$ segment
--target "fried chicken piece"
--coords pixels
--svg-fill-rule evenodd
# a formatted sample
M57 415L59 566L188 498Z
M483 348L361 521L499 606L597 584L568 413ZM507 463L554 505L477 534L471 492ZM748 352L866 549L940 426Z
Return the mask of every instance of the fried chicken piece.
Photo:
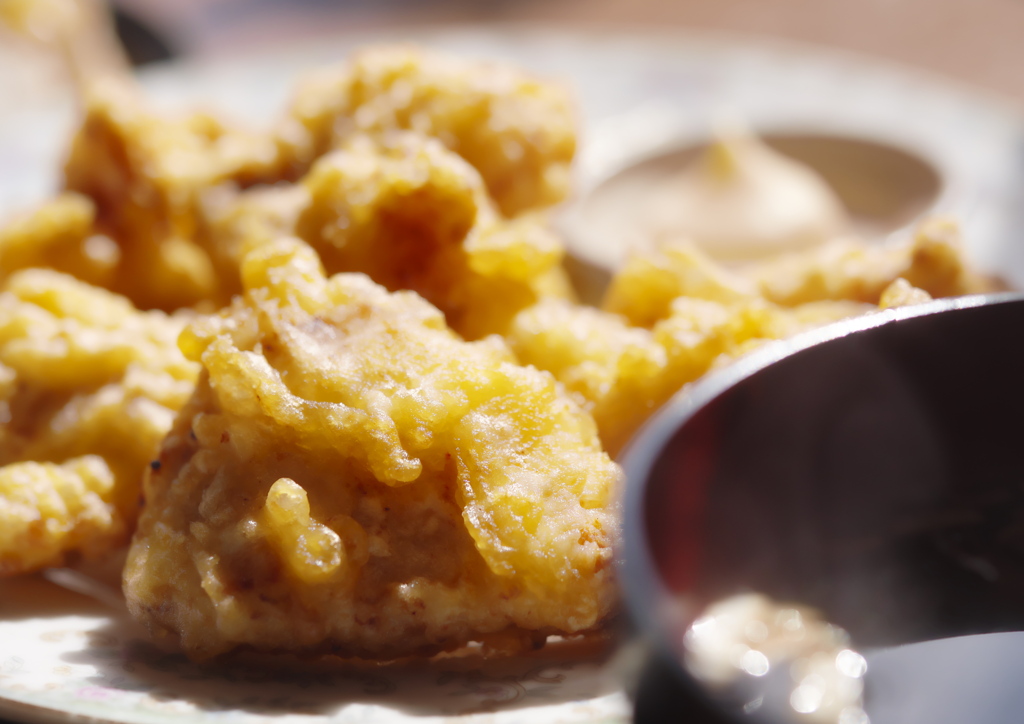
M114 84L98 85L88 97L84 122L74 138L65 168L66 188L89 199L94 204L92 226L83 232L86 238L112 239L116 247L102 276L66 263L61 268L129 297L138 308L172 310L183 307L217 308L240 290L238 264L245 247L240 241L259 234L260 224L275 219L244 194L237 204L208 204L208 199L257 185L296 180L333 147L342 146L340 175L325 171L340 160L335 156L318 165L302 185L313 194L312 205L335 204L357 218L332 217L329 208L308 210L306 218L319 214L331 223L364 223L363 242L377 231L411 248L427 234L446 236L472 231L484 270L437 298L445 280L438 278L431 301L442 305L460 330L473 338L494 331L519 309L535 302L538 287L567 293L569 286L558 265L562 248L536 220L502 223L488 193L506 215L553 203L564 196L574 144L571 114L562 92L511 71L407 49L369 50L323 82L314 81L298 98L280 133L257 133L229 126L202 112L180 117L158 116L128 90ZM434 191L463 206L467 218L453 220L429 206ZM437 139L438 150L425 151L397 129L409 129ZM251 193L263 201L295 197L282 190L262 188ZM395 278L400 269L379 280L395 289L408 287ZM345 239L326 239L320 229L308 240L338 245ZM271 239L293 220L286 213ZM525 264L533 278L525 285L520 270ZM451 221L463 225L455 228L430 228ZM331 272L363 269L329 265ZM426 172L426 181L408 176ZM378 254L362 254L365 263ZM422 249L420 259L434 250Z
M545 296L570 296L570 287L560 264L563 253L561 242L535 218L528 216L506 221L495 211L477 170L436 140L411 133L393 133L377 138L354 136L341 148L320 159L301 183L301 190L290 188L252 190L208 212L208 246L223 267L237 266L245 250L268 242L284 233L294 233L315 248L329 273L357 271L392 290L414 290L443 311L450 326L468 340L506 331L514 314Z
M458 647L469 641L504 639L542 640L547 634L584 632L601 624L613 609L612 548L617 516L614 490L622 473L601 449L593 422L547 373L517 365L499 337L465 343L446 327L441 313L412 292L389 293L359 273L325 277L315 252L297 239L281 239L249 253L242 268L246 293L218 315L198 320L182 337L182 348L205 368L196 393L176 422L146 483L146 505L128 557L123 584L131 613L158 636L175 640L193 658L207 658L245 644L261 650L339 653L383 659Z
M230 128L211 116L198 113L179 118L159 115L147 108L133 93L116 85L100 85L88 96L84 121L73 139L65 170L65 188L90 198L96 207L95 230L112 238L120 251L111 279L104 286L129 298L138 308L172 310L211 300L217 304L228 301L208 254L196 241L199 197L206 189L224 182L248 183L258 177L272 176L279 150L271 137Z
M521 362L552 372L595 418L604 447L612 454L618 453L647 418L678 391L705 374L708 370L746 353L766 341L783 338L818 325L863 313L871 306L844 302L822 302L788 310L754 297L726 303L691 297L678 297L671 302L667 316L649 329L631 326L625 317L559 300L547 300L518 314L507 339Z
M143 473L171 425L174 413L188 400L198 373L197 365L184 359L175 342L184 322L158 312L140 313L125 299L50 270L32 269L12 274L0 289L0 574L13 574L62 563L68 557L98 555L126 542L136 518Z
M824 299L847 299L878 305L883 291L899 277L936 298L992 291L992 284L972 272L965 259L958 225L951 219L935 218L923 222L910 239L895 245L869 245L856 241L838 241L816 250L789 255L765 263L749 271L749 275L765 298L788 307Z
M500 65L465 60L414 47L386 46L363 50L341 66L309 77L300 85L281 135L291 146L292 163L301 173L318 157L357 133L377 134L395 130L412 130L438 139L477 169L502 213L509 216L555 203L566 197L570 179L570 163L575 151L575 121L569 97L560 87L529 78L520 71Z
M64 272L95 285L106 286L112 284L120 258L120 249L110 238L94 232L95 206L87 197L68 192L60 195L16 219L0 230L0 282L18 270L29 268L49 268Z

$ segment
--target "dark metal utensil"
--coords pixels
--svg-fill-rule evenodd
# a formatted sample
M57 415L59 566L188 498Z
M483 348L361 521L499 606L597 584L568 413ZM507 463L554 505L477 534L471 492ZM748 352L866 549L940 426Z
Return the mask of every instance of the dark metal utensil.
M685 687L695 688L736 720L770 720L770 711L731 708L684 670L682 634L706 604L750 590L812 607L850 632L854 643L869 656L864 707L874 724L961 724L964 711L987 712L978 724L1024 721L1024 695L994 684L1002 667L1024 667L1024 659L1005 636L939 642L950 637L1024 630L1024 295L965 297L884 312L832 326L761 350L706 380L667 406L641 433L624 458L628 480L622 578L631 611Z

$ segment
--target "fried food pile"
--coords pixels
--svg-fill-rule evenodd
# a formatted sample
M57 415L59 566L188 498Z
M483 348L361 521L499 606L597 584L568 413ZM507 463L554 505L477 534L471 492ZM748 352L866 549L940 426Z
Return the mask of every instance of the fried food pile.
M253 130L201 113L172 117L156 113L133 90L108 84L93 90L66 162L64 189L55 198L0 230L0 573L12 574L101 555L133 538L123 579L129 609L157 635L201 660L244 646L267 651L330 652L379 659L450 650L475 641L503 650L534 646L552 635L598 630L616 611L612 559L621 471L611 459L658 406L709 371L772 339L869 310L984 289L966 267L954 226L935 221L901 244L879 247L844 241L754 266L724 270L691 245L679 244L631 260L615 276L601 309L578 304L562 265L564 250L542 211L566 195L576 127L565 91L511 70L405 47L375 48L305 82L274 127Z
M185 321L159 312L138 312L123 298L48 269L29 269L12 274L0 286L0 574L18 573L61 564L71 559L96 557L126 542L137 519L142 478L155 448L170 429L176 412L191 397L199 367L186 359L175 343Z
M547 373L519 365L498 337L467 344L448 329L438 310L408 291L391 295L362 275L340 274L326 279L314 251L297 240L282 239L245 258L245 294L221 314L196 321L181 339L183 348L204 367L199 387L164 443L146 487L146 505L125 571L125 592L133 615L154 630L176 635L189 655L204 658L244 643L260 649L325 650L365 656L388 657L458 647L470 640L580 632L595 627L610 613L614 599L610 566L616 518L613 494L620 472L601 447L593 422Z
M104 286L129 297L138 307L171 310L185 306L215 307L227 303L238 288L238 255L222 249L222 241L205 233L204 203L233 189L298 181L324 155L347 145L351 157L368 138L401 149L402 142L387 139L406 130L445 149L441 163L471 169L471 180L457 180L463 186L478 186L483 196L463 204L493 206L508 218L561 201L568 191L569 167L575 148L575 122L567 93L556 85L540 82L510 68L474 63L403 47L364 50L342 66L311 77L299 86L292 106L273 130L259 131L228 124L205 112L172 117L154 112L129 89L113 81L97 85L87 97L84 121L73 139L65 168L66 189L88 198L91 231L109 237L117 246L117 259L110 262ZM377 172L359 167L358 156L339 180L326 171L307 181L330 198L332 184L383 184L377 199L366 199L368 220L396 211L385 204L401 201L419 206L393 220L393 224L413 224L432 215L430 191L415 188L421 181L402 174L420 171L414 163L403 169L383 161ZM351 197L349 211L358 214L361 199ZM458 188L447 192L474 194L478 189ZM425 185L452 181L433 177Z

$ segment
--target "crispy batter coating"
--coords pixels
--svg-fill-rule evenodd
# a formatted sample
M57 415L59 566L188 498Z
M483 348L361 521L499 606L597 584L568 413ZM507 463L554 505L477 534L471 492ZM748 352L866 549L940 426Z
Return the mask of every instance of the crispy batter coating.
M273 186L259 186L242 191L225 186L212 189L203 196L201 204L201 222L198 241L208 252L224 291L233 296L242 292L241 265L246 252L260 245L267 244L280 237L294 235L299 215L311 204L310 195L302 184L278 184Z
M693 245L677 242L650 253L633 255L614 276L605 295L602 306L607 311L624 316L632 325L649 328L659 321L668 317L674 300L683 296L724 303L733 303L758 297L757 287L748 280L727 270Z
M566 196L570 177L569 166L575 151L575 120L569 97L560 87L530 78L518 70L494 64L475 62L408 46L382 46L361 51L341 66L310 77L300 85L286 124L282 126L282 138L291 145L292 164L302 171L320 156L355 133L377 134L395 130L412 130L438 139L477 169L501 212L507 216L558 202Z
M93 209L79 210L74 239L108 239L102 270L61 261L60 268L129 297L138 308L171 310L183 307L217 308L240 290L238 266L248 238L259 236L265 223L278 221L272 239L294 220L288 213L260 209L260 202L297 198L293 189L258 189L227 206L208 201L238 188L296 180L334 146L343 150L316 166L301 186L314 196L305 215L311 241L324 254L330 245L354 244L334 260L353 261L355 245L365 245L358 260L383 271L366 244L377 235L411 249L422 242L417 258L433 257L433 236L460 243L470 231L479 259L456 285L436 273L448 259L437 260L431 301L440 305L460 332L474 338L496 331L518 310L534 302L539 288L567 293L568 285L559 267L561 245L535 220L504 223L494 205L506 215L553 203L564 196L574 144L571 114L562 92L509 71L407 48L370 50L300 93L279 134L250 133L198 112L182 117L159 116L126 89L110 84L96 86L88 97L85 118L74 138L65 168L66 188L90 200ZM378 279L392 288L413 288L399 279L404 269L392 269ZM338 226L332 234L312 228L315 215ZM410 129L435 141L414 141L398 129ZM359 265L331 265L329 271L363 270ZM363 227L346 235L343 224L350 221ZM36 238L46 238L47 229L36 223ZM449 203L435 210L431 202Z
M650 329L631 326L622 316L557 300L546 300L516 316L508 340L520 361L549 371L580 399L582 406L593 414L606 450L613 454L619 452L643 422L674 394L713 368L749 351L767 340L783 338L815 326L862 313L871 307L851 302L819 302L790 310L754 297L725 303L681 295L672 301L667 316Z
M614 489L622 473L601 449L593 422L547 373L517 365L499 337L467 344L449 330L440 312L409 291L391 294L358 273L325 277L315 252L297 239L282 239L249 253L242 268L246 294L221 314L195 322L182 338L182 348L205 368L195 396L179 417L160 452L160 466L147 478L146 505L128 557L124 582L130 612L157 634L177 639L188 655L202 659L245 644L264 650L327 651L382 658L456 647L470 640L527 639L592 629L610 613L614 599L611 550L617 517Z
M277 146L270 137L228 127L211 116L199 113L179 118L159 115L145 106L134 94L116 85L98 85L88 97L84 121L74 137L65 167L66 188L90 198L96 206L95 230L116 241L120 253L111 279L105 286L128 297L138 308L171 310L207 301L226 302L228 297L221 287L208 253L195 242L200 194L217 184L229 181L245 183L258 177L272 176L278 156Z
M764 297L777 303L792 306L825 299L848 299L878 305L883 291L899 277L936 298L992 291L992 284L971 271L964 255L959 229L955 221L944 218L934 218L921 223L912 238L895 245L870 245L855 241L839 241L816 250L780 257L751 270L749 274Z
M720 267L691 245L676 245L632 258L612 281L602 311L548 299L518 314L507 337L520 361L552 372L596 419L605 448L616 454L650 415L670 397L717 365L724 364L768 340L784 338L812 327L882 308L918 303L931 299L928 289L939 295L956 295L986 287L965 268L954 226L942 220L924 224L912 241L895 248L848 246L838 257L827 251L795 257L774 267L762 266L754 280ZM791 280L800 290L776 294L791 307L759 295L765 288L779 291Z
M672 301L679 296L689 296L724 302L761 297L777 304L792 307L825 300L844 300L878 305L886 288L900 278L933 297L955 296L992 290L992 284L971 271L964 256L958 227L952 220L938 218L924 221L911 238L894 245L872 245L856 240L840 240L812 251L794 253L735 272L724 269L693 247L686 245L670 245L655 253L633 257L614 277L603 303L603 309L625 316L633 325L649 327L668 316Z
M5 227L0 229L0 282L18 270L29 268L49 268L64 272L95 285L108 286L113 283L120 257L120 249L110 238L94 232L95 207L91 200L78 194L67 192L47 201L36 209L13 220Z
M560 262L564 251L559 240L537 219L527 215L507 221L494 210L478 171L438 141L414 133L396 132L379 137L355 136L341 148L321 158L302 180L300 189L251 190L209 211L208 244L223 267L238 266L245 250L271 241L283 232L294 233L315 248L329 273L357 271L392 290L414 290L443 311L449 325L468 340L506 331L514 314L545 296L569 296L569 286Z
M880 295L879 308L884 309L893 308L925 303L934 299L929 293L912 285L905 279L901 277L891 283Z
M35 570L60 563L72 551L86 558L98 556L127 539L126 522L111 505L115 483L114 474L103 458L93 455L70 459L63 464L24 462L0 466L0 576Z
M584 400L584 406L593 413L607 450L617 453L642 424L663 402L718 364L725 363L768 340L784 338L808 328L870 311L876 307L840 297L786 308L760 297L756 283L723 267L691 245L675 244L649 254L634 256L612 280L601 311L546 301L517 315L508 338L520 361L548 370Z
M184 358L175 343L184 322L158 312L140 313L125 299L50 270L32 269L10 275L0 292L0 573L9 574L61 563L69 555L95 555L125 541L135 521L143 472L172 423L174 413L185 403L194 386L198 367Z

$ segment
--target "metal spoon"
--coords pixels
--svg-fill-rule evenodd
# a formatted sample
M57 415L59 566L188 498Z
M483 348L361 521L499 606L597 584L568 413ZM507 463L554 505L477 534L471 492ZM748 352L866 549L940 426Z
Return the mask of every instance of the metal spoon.
M628 480L622 578L631 612L684 685L697 688L727 715L745 721L779 721L785 712L741 708L694 678L683 666L685 630L708 604L751 591L811 607L847 631L868 660L864 708L873 724L960 723L967 720L993 724L1024 721L1024 687L1009 684L1024 665L1024 639L977 635L1024 630L1024 336L1024 295L992 295L947 300L869 315L765 348L700 383L660 412L638 437L624 458Z

